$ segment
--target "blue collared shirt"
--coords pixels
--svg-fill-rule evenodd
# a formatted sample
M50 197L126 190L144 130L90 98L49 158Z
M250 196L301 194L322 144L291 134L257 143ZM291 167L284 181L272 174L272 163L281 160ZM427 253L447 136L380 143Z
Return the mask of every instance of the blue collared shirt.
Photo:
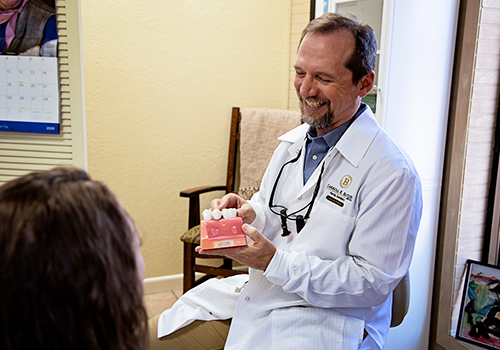
M316 129L310 127L307 133L306 151L304 165L303 180L305 184L316 168L324 158L328 152L330 148L334 147L341 137L351 124L366 108L366 103L361 102L360 106L354 116L349 120L335 129L323 136L317 137Z

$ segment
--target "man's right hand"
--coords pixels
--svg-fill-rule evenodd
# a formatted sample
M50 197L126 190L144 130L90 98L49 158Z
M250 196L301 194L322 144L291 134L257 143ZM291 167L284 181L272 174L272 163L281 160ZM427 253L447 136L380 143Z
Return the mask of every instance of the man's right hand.
M220 199L215 199L210 202L211 210L217 209L221 210L227 208L237 208L237 215L242 218L243 222L249 224L255 220L256 214L253 208L242 198L234 193L231 193L224 196Z

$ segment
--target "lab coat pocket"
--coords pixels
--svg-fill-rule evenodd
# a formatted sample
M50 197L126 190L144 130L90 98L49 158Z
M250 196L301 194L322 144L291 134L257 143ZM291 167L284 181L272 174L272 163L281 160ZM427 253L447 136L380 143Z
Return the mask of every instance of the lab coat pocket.
M343 350L355 350L359 349L363 338L364 328L364 321L346 315L331 309L325 309L310 307L291 307L272 311L271 337L272 339L270 349L290 349Z
M307 250L309 255L315 255L325 259L334 259L344 255L355 225L355 217L351 217L342 213L331 205L326 204L319 201L314 205L311 216L303 230L298 236L297 243L300 243L300 249Z

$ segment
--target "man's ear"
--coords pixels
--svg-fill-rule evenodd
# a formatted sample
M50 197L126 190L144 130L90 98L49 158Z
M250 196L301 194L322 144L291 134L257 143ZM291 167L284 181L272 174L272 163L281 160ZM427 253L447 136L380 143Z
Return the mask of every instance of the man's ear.
M362 77L358 83L359 92L359 96L362 98L366 96L371 90L374 84L375 74L373 70L370 70L366 75Z

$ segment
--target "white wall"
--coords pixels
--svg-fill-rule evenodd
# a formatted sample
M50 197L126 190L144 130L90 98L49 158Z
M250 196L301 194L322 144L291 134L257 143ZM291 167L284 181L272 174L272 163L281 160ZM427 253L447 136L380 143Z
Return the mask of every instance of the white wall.
M422 219L417 239L415 252L410 270L410 283L411 297L409 313L401 326L391 329L385 350L400 350L403 343L405 350L423 350L428 348L430 317L440 195L447 122L459 0L421 0L417 1L399 0L392 0L391 16L392 28L388 44L387 88L384 92L386 112L383 124L393 139L406 150L416 165L422 181L424 206Z

